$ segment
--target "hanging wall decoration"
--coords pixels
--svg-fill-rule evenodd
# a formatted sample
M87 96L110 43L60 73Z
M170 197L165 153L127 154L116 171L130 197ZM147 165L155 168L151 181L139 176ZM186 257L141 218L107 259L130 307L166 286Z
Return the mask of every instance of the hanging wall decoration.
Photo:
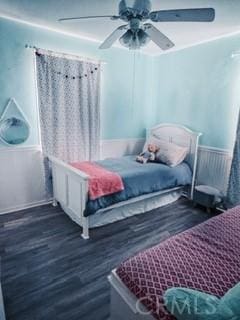
M0 139L4 144L9 145L18 145L25 142L28 138L30 134L30 126L23 112L18 105L14 98L10 98L10 99L5 108L5 109L0 118Z
M64 78L68 80L75 80L88 78L89 76L94 75L94 73L98 72L98 67L93 67L89 74L84 73L80 74L69 74L62 72L58 70L53 70L55 69L51 68L51 72L57 74L59 76ZM39 56L43 56L40 52L36 51L36 55ZM48 64L45 60L44 62L47 67L48 65Z

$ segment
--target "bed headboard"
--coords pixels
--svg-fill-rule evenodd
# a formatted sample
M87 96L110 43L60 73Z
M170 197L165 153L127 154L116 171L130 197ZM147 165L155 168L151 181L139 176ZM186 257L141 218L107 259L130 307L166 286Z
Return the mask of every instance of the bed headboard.
M195 132L182 125L168 123L164 123L154 127L147 131L147 138L151 137L159 138L166 141L171 143L175 143L178 145L189 148L188 154L185 160L188 163L192 170L193 174L191 189L191 199L193 196L194 188L196 176L197 163L198 157L198 152L199 138L202 134L198 132Z

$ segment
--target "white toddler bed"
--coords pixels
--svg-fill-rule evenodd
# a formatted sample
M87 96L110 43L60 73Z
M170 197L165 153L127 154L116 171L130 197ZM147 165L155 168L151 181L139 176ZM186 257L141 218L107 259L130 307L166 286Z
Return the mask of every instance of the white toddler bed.
M177 200L183 194L183 187L177 187L133 198L129 200L120 202L107 208L99 210L93 215L85 218L84 213L88 199L88 177L85 173L54 157L50 156L49 159L52 164L53 186L53 206L59 202L66 214L83 228L82 238L89 239L89 228L100 226L137 214L149 211ZM188 147L188 153L185 160L192 170L192 181L190 191L190 198L193 194L196 175L198 146L199 138L202 134L192 131L184 126L173 124L161 124L147 131L147 137L162 138L160 139L184 147Z

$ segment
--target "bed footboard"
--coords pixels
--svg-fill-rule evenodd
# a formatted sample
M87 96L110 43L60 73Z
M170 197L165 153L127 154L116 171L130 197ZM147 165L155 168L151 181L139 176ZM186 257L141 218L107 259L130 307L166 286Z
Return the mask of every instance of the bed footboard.
M52 156L48 158L50 159L52 165L53 187L53 205L56 205L58 201L63 209L70 217L73 220L77 223L83 228L82 236L85 240L89 238L89 225L88 218L83 215L85 209L88 196L88 181L89 177L83 172Z
M124 315L124 320L153 320L155 319L147 309L143 305L140 300L135 297L122 282L116 273L116 270L113 270L110 276L108 276L108 280L110 283L111 292L110 313L110 320L122 320Z

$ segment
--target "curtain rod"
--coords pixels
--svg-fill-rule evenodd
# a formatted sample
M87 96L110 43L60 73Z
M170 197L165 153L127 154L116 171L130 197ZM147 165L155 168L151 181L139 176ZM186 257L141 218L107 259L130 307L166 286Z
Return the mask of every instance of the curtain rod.
M39 50L46 53L47 54L55 56L65 57L81 61L83 61L95 63L106 64L106 62L102 60L97 60L85 57L72 54L67 53L57 52L50 50L46 49L38 48L35 46L30 45L26 44L25 47L27 49L33 49L35 51Z

